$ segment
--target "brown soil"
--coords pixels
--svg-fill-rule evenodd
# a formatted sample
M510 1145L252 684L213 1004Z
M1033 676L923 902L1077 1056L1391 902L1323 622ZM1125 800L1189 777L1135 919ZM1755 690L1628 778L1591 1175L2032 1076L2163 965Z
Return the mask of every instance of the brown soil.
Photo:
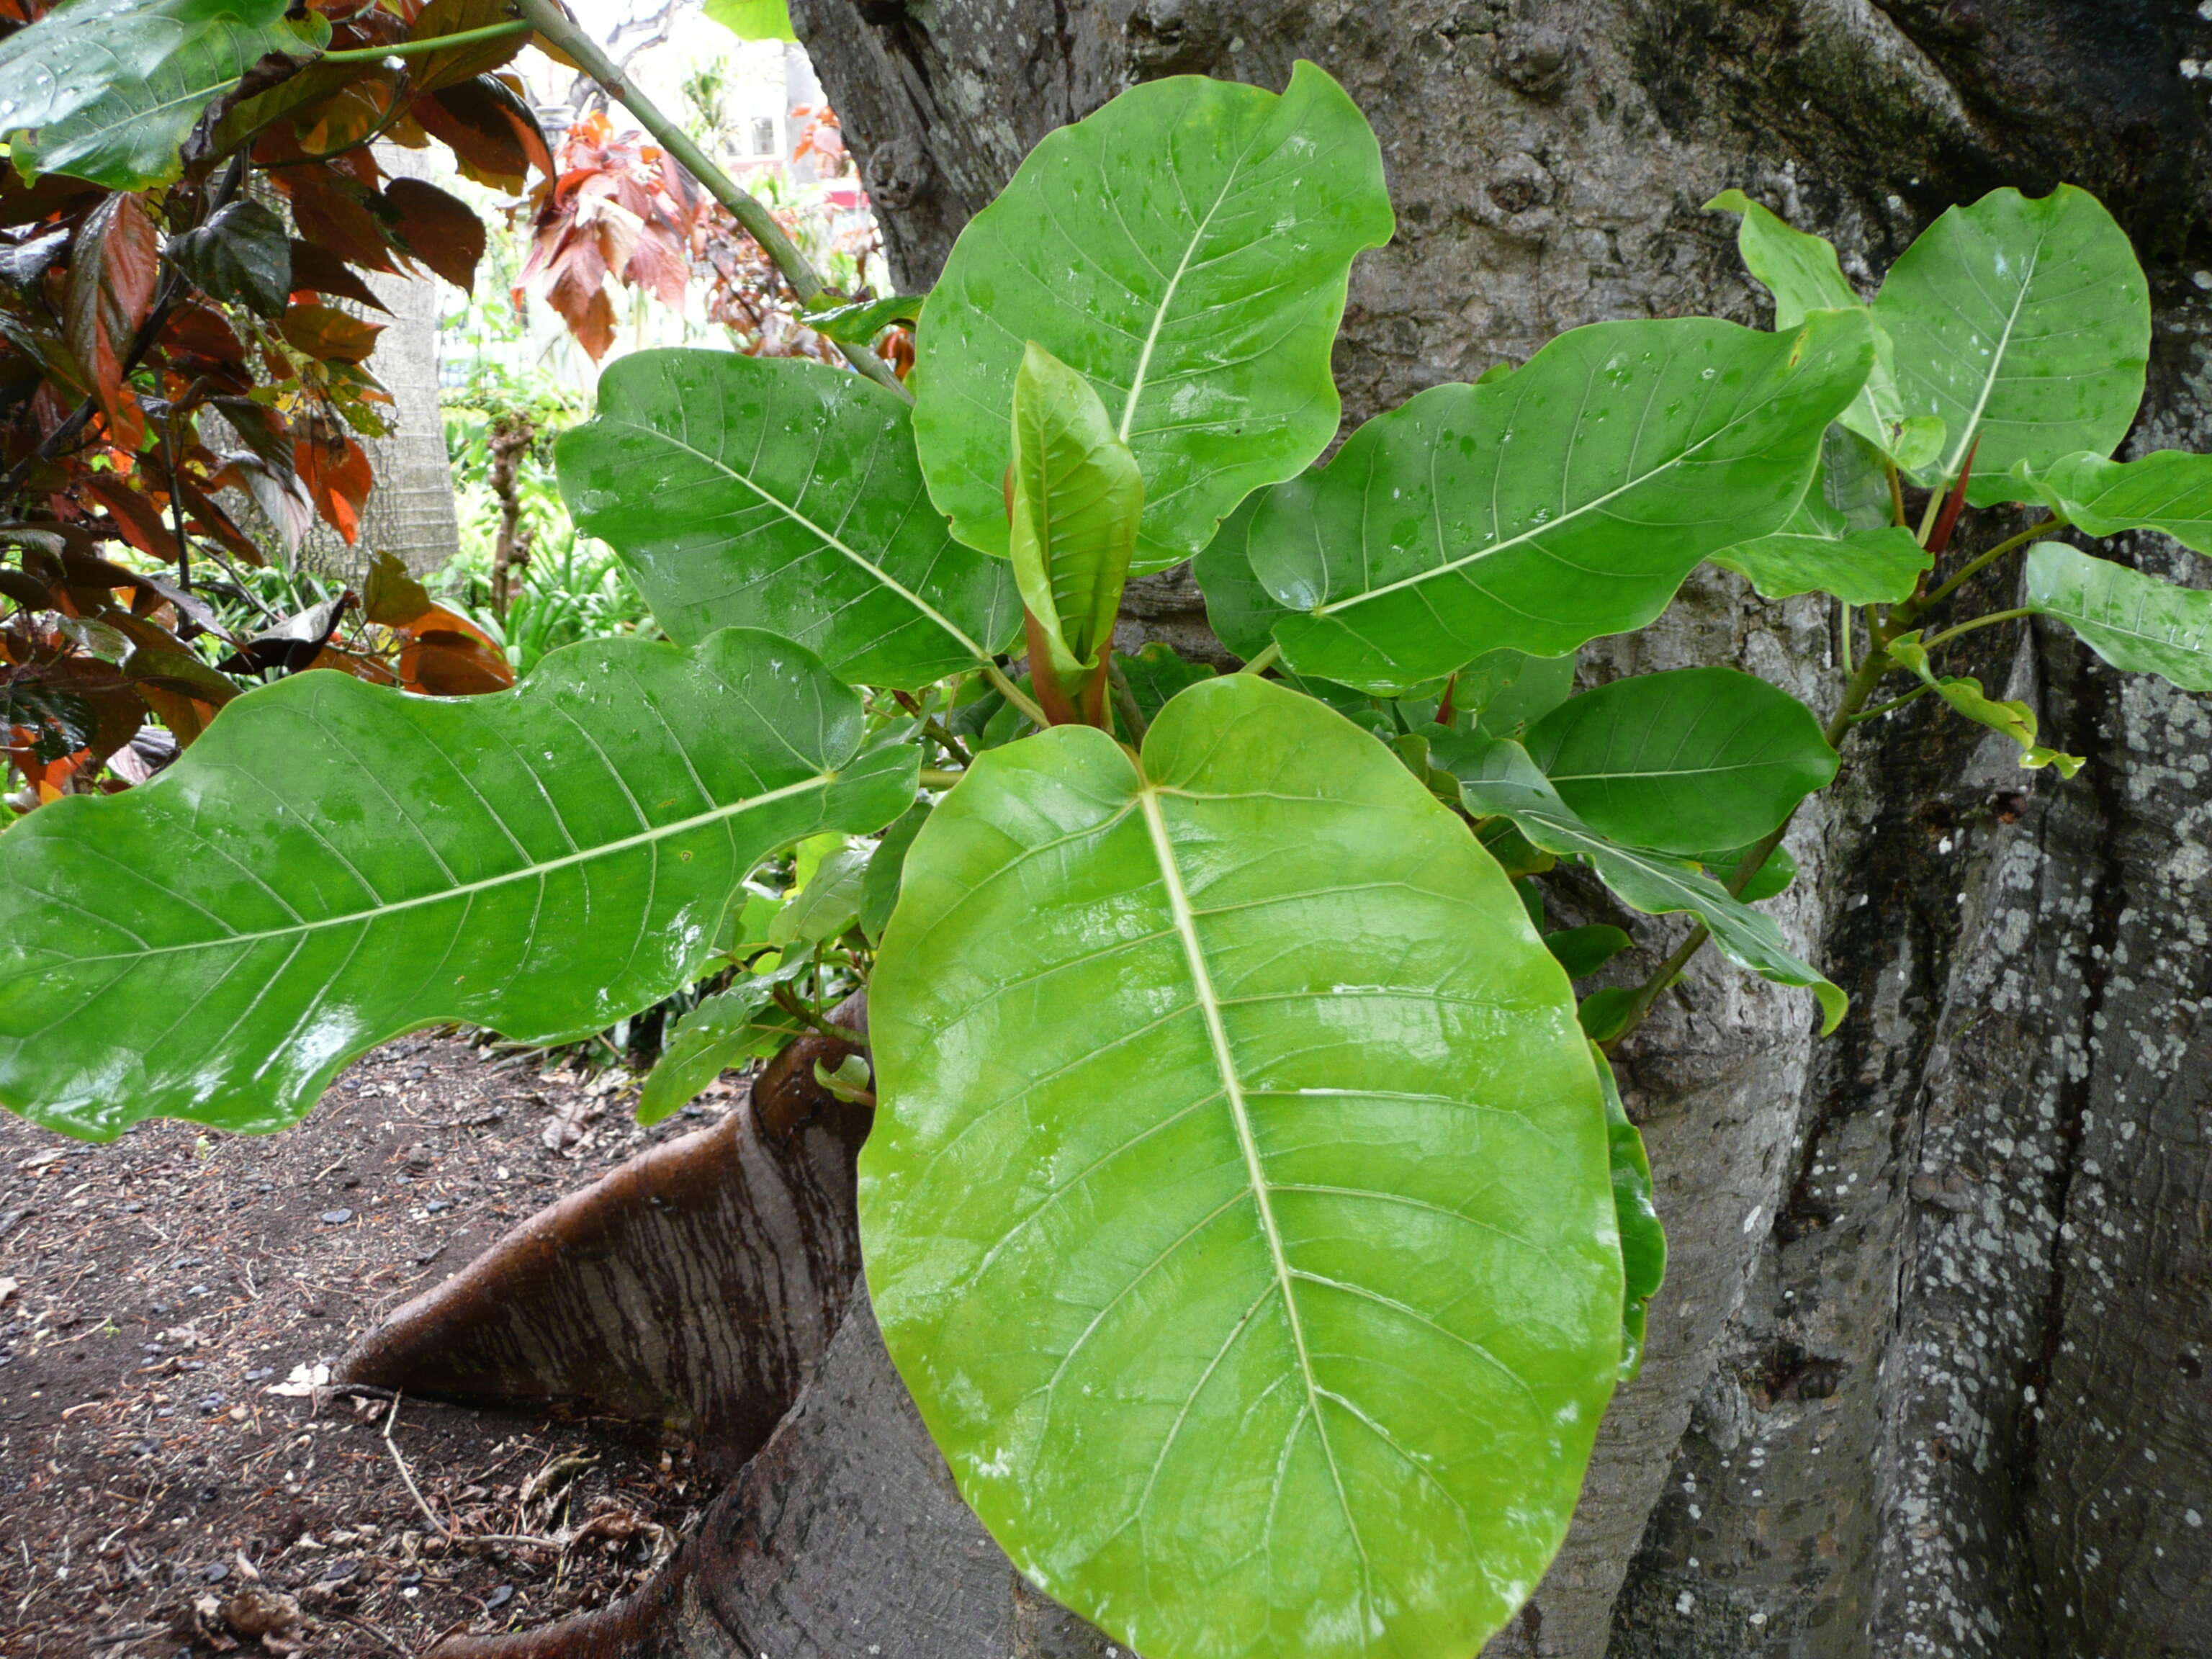
M147 1123L111 1146L84 1146L0 1113L0 1654L49 1659L266 1651L334 1656L415 1654L447 1631L515 1629L599 1604L631 1589L714 1494L684 1447L665 1447L611 1422L566 1422L398 1401L323 1389L308 1396L271 1393L301 1367L331 1363L380 1315L467 1260L517 1221L647 1145L698 1127L731 1108L721 1091L650 1133L636 1129L625 1092L532 1060L502 1061L455 1036L420 1036L384 1046L345 1074L304 1125L270 1138L220 1134L176 1122Z

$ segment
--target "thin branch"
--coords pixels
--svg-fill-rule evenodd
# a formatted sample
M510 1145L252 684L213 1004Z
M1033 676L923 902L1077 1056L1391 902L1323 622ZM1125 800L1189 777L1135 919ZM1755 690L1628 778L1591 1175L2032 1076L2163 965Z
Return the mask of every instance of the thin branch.
M982 665L982 672L986 678L1004 697L1041 729L1050 726L1052 721L1042 708L1019 687L1013 679L994 664L987 663Z
M1913 690L1854 715L1852 720L1854 724L1863 723L1900 708L1936 689L1933 685L1923 684Z
M2032 616L2036 613L2029 607L2018 607L1983 615L1923 640L1923 648L1930 650L1960 635L1977 629Z
M401 1396L395 1393L383 1430L382 1437L408 1492L432 1526L450 1542L455 1535L452 1528L437 1516L422 1496L392 1437L392 1433L401 1405Z
M536 31L586 71L732 214L769 257L801 302L811 301L825 290L825 283L763 204L734 182L680 126L628 82L622 70L593 39L562 12L558 0L517 0L518 9ZM889 364L867 347L841 343L839 349L856 370L910 402L911 396Z
M380 62L386 58L431 52L526 33L532 26L526 21L510 21L432 37L373 46L325 52L317 61L325 63Z
M1148 724L1120 661L1109 653L1108 672L1109 685L1115 707L1126 725L1132 743L1141 744L1148 730Z
M2024 544L2068 526L2069 521L2063 514L2054 516L1997 544L1988 551L1975 557L1926 597L1920 608L1929 608L1947 598L1982 569Z

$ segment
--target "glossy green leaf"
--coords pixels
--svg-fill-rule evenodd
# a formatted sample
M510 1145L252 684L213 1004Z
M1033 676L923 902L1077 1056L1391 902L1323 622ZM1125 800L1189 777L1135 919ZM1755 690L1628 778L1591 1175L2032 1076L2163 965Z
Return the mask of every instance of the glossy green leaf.
M2127 672L2155 673L2188 691L2212 692L2212 592L2179 586L2054 541L2032 546L2026 563L2027 604L2033 611L2061 619L2103 659Z
M1630 937L1624 930L1607 924L1594 924L1545 933L1545 944L1571 979L1579 979L1596 971L1631 944Z
M823 309L802 311L801 319L808 327L834 341L860 346L868 346L887 328L898 324L914 324L919 318L927 296L896 295L876 300L828 306Z
M1943 214L1895 262L1873 307L1894 348L1894 372L1904 410L1943 420L1947 448L1934 471L1938 481L1956 479L1970 447L1977 445L1967 501L1977 507L2012 499L2021 492L2008 475L2018 462L2040 467L2080 450L2108 456L2130 426L2142 396L2151 331L2147 283L2126 236L2095 198L2063 184L2039 200L2005 187Z
M1274 646L1273 627L1293 612L1268 592L1253 572L1249 554L1250 531L1270 495L1262 490L1248 496L1224 522L1216 536L1192 562L1192 576L1201 590L1210 626L1230 652L1249 662Z
M1552 657L1533 656L1507 648L1485 653L1458 672L1452 690L1455 710L1469 717L1478 728L1494 736L1516 736L1531 723L1546 716L1571 696L1577 659L1574 653Z
M2212 455L2161 450L2130 462L2117 462L2087 452L2067 456L2041 470L2018 469L2029 493L2062 512L2075 526L2094 536L2109 536L2139 528L2159 530L2200 553L2212 553Z
M1823 1012L1822 1034L1832 1031L1849 1006L1844 993L1789 951L1774 921L1729 895L1725 888L1686 860L1613 842L1591 828L1569 808L1524 750L1512 741L1458 734L1440 735L1431 727L1433 757L1461 780L1464 804L1471 815L1508 817L1531 842L1557 855L1583 857L1620 901L1645 914L1693 913L1708 927L1717 945L1737 964L1777 982L1813 989ZM1593 1030L1590 1034L1604 1041L1611 1032Z
M1192 684L1216 676L1217 671L1212 665L1187 660L1163 641L1150 641L1133 655L1123 656L1118 660L1146 720L1155 719L1168 702Z
M858 922L872 848L844 846L829 854L779 910L768 929L768 942L781 950L812 946L837 938Z
M1804 495L1830 421L1862 385L1872 358L1871 331L1863 313L1820 312L1796 333L1776 337L1705 319L1599 324L1560 336L1508 379L1486 386L1437 386L1360 428L1327 467L1273 488L1255 509L1242 544L1254 576L1285 614L1272 628L1291 669L1392 694L1501 647L1557 657L1601 635L1640 627L1662 611L1688 571L1711 553L1782 526Z
M176 763L126 794L63 799L0 838L0 1103L64 1132L103 1139L155 1114L262 1132L297 1121L350 1060L397 1033L450 1020L485 1025L534 1043L568 1041L598 1030L699 977L758 858L824 826L868 831L896 817L913 797L918 750L861 752L860 700L788 641L733 629L690 653L635 641L592 641L548 655L515 691L458 699L416 698L330 672L301 674L238 698Z
M1036 340L1101 391L1119 435L1139 459L1146 492L1136 570L1160 570L1200 550L1224 516L1253 489L1295 475L1334 437L1340 412L1329 360L1353 256L1387 241L1394 227L1376 141L1357 107L1326 72L1301 61L1284 94L1191 76L1146 82L1040 142L997 199L968 222L947 261L918 330L915 433L933 499L969 545L1003 554L1010 545L1001 484L1012 456L1006 416L1025 343Z
M1032 341L1026 349L1013 388L1011 555L1017 584L1025 605L1039 623L1054 667L1066 681L1087 674L1097 665L1100 650L1108 648L1134 548L1145 490L1135 458L1120 438L1099 395L1082 376Z
M769 1057L784 1047L801 1029L797 1018L773 1003L774 988L796 976L802 964L762 975L743 975L727 989L704 1000L674 1023L665 1039L662 1054L641 1088L636 1109L637 1122L649 1126L673 1115L724 1073L753 1059Z
M872 943L879 943L895 907L902 878L904 862L915 836L933 810L933 803L926 799L918 802L882 833L863 881L858 920L866 937Z
M1577 1008L1578 1024L1591 1042L1601 1043L1613 1041L1631 1028L1639 1011L1640 994L1629 988L1608 987L1594 991L1583 1000Z
M1176 1659L1339 1659L1472 1653L1533 1588L1564 1532L1620 1354L1620 1280L1601 1104L1565 981L1494 864L1381 746L1310 700L1251 676L1225 676L1184 691L1151 729L1139 767L1101 731L1066 726L981 758L918 838L872 989L872 1029L883 1103L861 1163L862 1237L874 1305L893 1356L969 1502L1031 1580L1137 1651Z
M38 21L0 40L0 132L10 138L15 164L26 181L47 173L64 173L118 190L137 190L179 179L180 148L207 106L237 86L247 70L268 54L307 57L329 40L330 23L317 11L289 17L287 0L64 0Z
M249 198L228 203L197 229L169 240L166 251L170 259L203 291L218 299L242 303L269 319L281 316L287 307L292 288L292 252L289 228L274 210L263 203Z
M1798 872L1796 860L1786 847L1776 846L1736 896L1744 903L1753 903L1784 892L1794 881ZM1697 854L1694 860L1717 881L1726 886L1752 847L1750 842L1738 848Z
M1990 698L1978 678L1936 676L1917 631L1891 641L1887 652L1900 665L1920 677L1956 714L2011 738L2021 748L2021 766L2030 770L2054 766L2063 777L2071 778L2084 763L2083 757L2069 755L2039 744L2037 715L2026 702Z
M893 393L856 374L810 361L696 349L653 349L617 359L600 377L598 415L560 438L555 451L562 492L580 528L614 546L668 635L687 644L722 626L758 627L806 644L848 682L911 690L984 660L1018 636L1021 612L1008 567L951 540L926 498L914 455L907 405Z
M1738 190L1730 189L1707 202L1706 208L1740 214L1739 250L1747 270L1772 295L1777 332L1795 329L1812 311L1868 308L1841 271L1834 247L1822 237L1797 230ZM1838 418L1840 423L1911 471L1934 460L1944 434L1942 422L1922 416L1907 425L1893 377L1891 344L1879 328L1875 332L1875 359L1863 387Z
M1804 795L1828 784L1838 763L1812 711L1781 690L1741 671L1716 665L1620 678L1569 700L1529 728L1523 745L1569 808L1600 834L1633 846L1694 855L1699 848L1750 844L1784 822Z
M1777 599L1811 592L1828 592L1850 605L1894 604L1908 599L1933 560L1909 530L1893 526L1832 538L1779 533L1739 544L1711 556L1711 562L1745 576L1762 596Z
M1654 1203L1650 1167L1640 1133L1627 1116L1610 1063L1601 1051L1594 1050L1594 1059L1605 1103L1612 1178L1624 1265L1623 1340L1620 1372L1622 1382L1632 1380L1641 1370L1649 1304L1663 1284L1667 1256L1666 1237Z

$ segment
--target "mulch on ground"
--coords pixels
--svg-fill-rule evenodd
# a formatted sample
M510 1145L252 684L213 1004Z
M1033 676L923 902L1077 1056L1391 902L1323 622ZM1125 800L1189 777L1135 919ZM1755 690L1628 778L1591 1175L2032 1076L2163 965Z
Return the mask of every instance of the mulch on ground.
M731 1108L722 1091L651 1132L637 1129L619 1071L593 1079L441 1034L388 1043L346 1073L302 1126L273 1137L229 1136L175 1122L149 1122L106 1147L73 1143L0 1111L0 1654L49 1659L248 1652L414 1656L446 1632L524 1627L604 1603L632 1589L714 1494L682 1446L664 1446L616 1424L488 1412L313 1388L307 1382L384 1312L457 1267L520 1219L647 1145L696 1128Z

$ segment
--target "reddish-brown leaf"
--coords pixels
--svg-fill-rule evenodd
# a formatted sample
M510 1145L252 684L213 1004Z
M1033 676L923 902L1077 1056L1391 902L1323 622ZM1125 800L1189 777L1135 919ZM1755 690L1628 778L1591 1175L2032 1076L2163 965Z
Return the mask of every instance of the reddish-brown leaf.
M126 382L125 362L133 336L151 311L158 269L158 245L154 222L139 197L119 193L108 198L86 218L74 241L64 300L65 331L70 349L89 380L113 442L134 451L144 439L144 416Z
M295 469L319 514L351 545L358 538L361 512L374 482L368 459L357 444L338 434L301 439L295 444Z
M419 633L399 653L395 665L405 690L433 696L466 696L507 690L515 683L514 672L501 653L481 637L451 629L431 629Z
M428 92L452 86L499 68L514 57L531 37L520 33L415 58L410 71L413 84L419 91ZM410 40L419 41L474 30L514 21L506 0L432 0L421 12L410 33Z
M322 247L295 239L291 242L292 278L295 293L311 292L346 299L390 314L390 308L376 295L365 280L337 255Z
M215 499L187 477L179 481L179 489L191 520L204 534L212 537L234 555L250 565L259 567L267 562L258 546Z
M532 168L550 178L554 165L541 129L528 106L504 84L489 76L480 76L443 88L415 102L410 112L425 131L447 145L454 153L465 175L489 187L520 192Z
M382 325L373 324L328 306L295 304L287 310L278 326L285 341L306 355L324 361L358 364L374 351Z
M276 176L285 182L302 239L320 246L345 261L365 269L388 273L394 271L385 234L372 209L374 193L354 179L344 177L332 167L289 168Z
M178 554L172 526L164 508L119 476L112 473L88 475L82 483L84 494L106 507L120 538L142 552L161 561L173 561Z
M400 246L438 275L464 290L472 290L476 269L485 250L485 228L477 214L465 204L429 183L410 178L398 178L387 184L382 197L393 218L393 228Z

